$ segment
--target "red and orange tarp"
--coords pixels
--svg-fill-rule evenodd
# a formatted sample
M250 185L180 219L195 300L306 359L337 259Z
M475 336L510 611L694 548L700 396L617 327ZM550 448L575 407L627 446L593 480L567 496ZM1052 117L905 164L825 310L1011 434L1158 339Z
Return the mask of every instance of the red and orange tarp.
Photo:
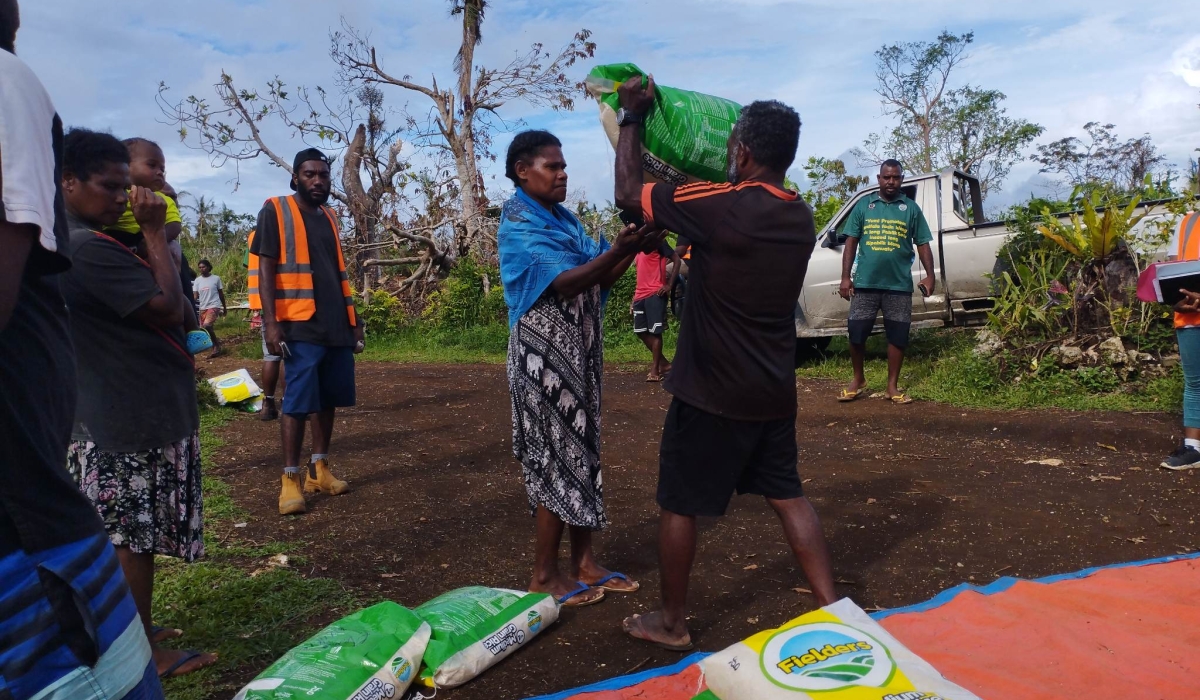
M1090 700L1166 699L1200 697L1200 553L1196 554L1098 568L1031 581L1005 577L983 587L964 585L946 591L925 603L873 615L891 634L953 682L988 700L1049 700L1086 698ZM659 700L689 700L705 688L698 662L706 655L697 653L675 665L531 700L622 700L653 697Z

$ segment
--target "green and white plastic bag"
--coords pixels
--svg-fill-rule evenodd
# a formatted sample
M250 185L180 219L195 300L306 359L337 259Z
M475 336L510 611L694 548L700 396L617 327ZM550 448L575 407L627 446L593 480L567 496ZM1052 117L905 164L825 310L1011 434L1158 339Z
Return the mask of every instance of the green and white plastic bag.
M319 698L323 700L382 700L401 697L414 681L431 635L431 627L411 611L393 602L382 602L333 623L287 653L239 691L234 700L282 700Z
M976 695L946 679L929 664L903 645L848 598L794 619L778 628L759 633L703 660L701 664L708 690L693 700L980 700Z
M558 619L559 605L551 595L482 587L465 587L446 593L416 608L414 612L432 627L432 636L425 654L420 682L429 687L452 688L464 684L524 646L534 637Z
M675 185L696 181L723 182L727 180L727 141L742 106L729 100L697 92L656 85L655 103L647 115L642 133L642 162L647 182L658 180ZM619 131L616 121L616 113L620 106L616 90L626 79L641 79L646 74L635 65L626 63L596 66L588 75L585 83L587 92L599 102L601 122L614 148L617 144Z

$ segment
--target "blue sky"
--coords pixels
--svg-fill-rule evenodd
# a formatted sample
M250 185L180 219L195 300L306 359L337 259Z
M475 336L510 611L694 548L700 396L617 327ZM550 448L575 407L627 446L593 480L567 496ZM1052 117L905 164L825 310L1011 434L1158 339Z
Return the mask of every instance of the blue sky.
M804 121L797 163L810 155L839 156L891 122L881 116L875 88L873 52L884 43L933 39L943 29L977 34L970 59L961 66L956 80L1006 92L1009 113L1045 126L1044 142L1080 133L1089 120L1115 123L1122 138L1149 133L1174 164L1184 168L1200 142L1200 26L1195 21L1195 0L1146 0L1136 3L1101 0L985 0L973 3L920 0L890 4L835 0L610 0L602 3L567 0L491 0L477 61L485 65L501 65L536 41L560 47L580 28L590 28L598 45L597 63L630 61L655 74L659 82L745 102L774 97L795 106ZM384 66L392 73L448 82L460 32L444 0L207 0L177 0L148 8L105 0L25 0L17 51L43 79L66 123L157 139L168 153L168 177L177 188L225 202L239 211L256 211L266 197L286 192L286 176L263 160L241 165L241 184L235 191L233 165L214 170L206 154L185 147L165 121L154 100L159 81L165 81L178 99L193 93L208 98L222 69L230 73L241 87L259 88L276 75L291 85L336 87L328 50L329 33L343 18L372 34ZM581 98L574 113L551 113L513 103L501 113L507 118L554 130L563 139L576 195L600 202L612 198L612 151L598 124L595 104ZM1047 190L1033 163L1017 165L988 209ZM302 146L280 129L267 128L271 146L288 157ZM396 89L385 95L390 104L422 115L428 105ZM501 167L487 169L489 188L505 190ZM499 134L495 145L501 154L511 136Z

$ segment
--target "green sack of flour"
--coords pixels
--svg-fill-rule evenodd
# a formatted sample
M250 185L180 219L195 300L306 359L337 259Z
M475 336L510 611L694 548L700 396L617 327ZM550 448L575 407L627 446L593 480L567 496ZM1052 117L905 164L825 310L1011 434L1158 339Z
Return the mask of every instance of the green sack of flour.
M416 608L414 612L432 627L432 635L424 656L424 667L421 671L421 682L429 687L452 688L466 683L528 643L537 634L558 619L559 605L551 595L482 587L465 587L446 593Z
M725 182L727 178L727 140L742 108L736 103L725 99L691 91L656 85L655 103L647 115L642 133L642 160L647 182L657 180L676 185L694 181ZM602 125L615 149L620 129L616 123L616 113L620 106L616 90L627 79L641 79L646 74L633 64L612 64L595 67L586 78L585 85L588 92L599 104Z
M701 662L709 694L693 699L746 700L981 700L971 692L947 680L929 664L903 645L848 598L794 619L779 628L762 632L708 657Z
M235 695L233 700L294 700L316 698L323 700L382 700L401 697L414 681L431 635L430 626L409 610L393 602L383 602L340 619L288 652Z

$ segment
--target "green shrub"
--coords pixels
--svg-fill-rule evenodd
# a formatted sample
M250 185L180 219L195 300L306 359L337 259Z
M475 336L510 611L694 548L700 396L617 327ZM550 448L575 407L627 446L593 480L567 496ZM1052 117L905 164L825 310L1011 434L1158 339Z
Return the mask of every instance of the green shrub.
M1120 387L1121 381L1114 370L1109 367L1082 367L1074 371L1074 378L1078 385L1093 394L1101 394L1113 392Z
M490 324L499 321L507 326L508 308L504 296L504 291L498 280L498 274L493 276L497 281L492 285L488 293L484 295L480 304L480 317Z
M476 326L506 322L506 313L498 269L494 267L485 267L467 257L459 261L448 277L442 281L440 288L430 295L422 319L436 328L444 330L464 329ZM485 274L491 283L491 289L485 295L483 280Z
M404 327L407 319L404 308L400 301L390 294L382 291L377 291L366 294L358 303L358 313L361 317L367 330L373 335L390 335L396 333Z

